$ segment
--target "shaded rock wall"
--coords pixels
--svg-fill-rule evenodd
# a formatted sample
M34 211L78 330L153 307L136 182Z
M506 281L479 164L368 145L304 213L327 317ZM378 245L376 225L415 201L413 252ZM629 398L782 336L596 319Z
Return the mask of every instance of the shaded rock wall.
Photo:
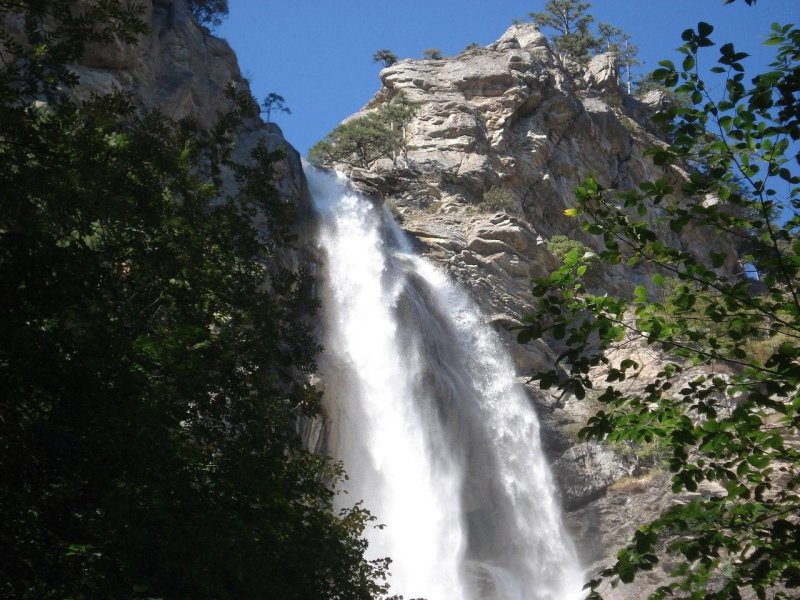
M219 114L231 108L225 92L230 86L249 93L249 84L241 74L235 54L227 42L212 35L208 29L196 23L189 10L187 0L141 0L145 18L151 30L134 45L120 43L90 46L75 69L80 78L79 97L120 90L130 93L135 103L143 108L159 110L173 119L192 118L202 127L211 128ZM299 155L286 141L277 125L254 118L243 122L237 137L234 158L245 161L259 140L264 140L270 150L284 149L287 158L276 165L277 185L283 196L297 202L306 217L311 208Z

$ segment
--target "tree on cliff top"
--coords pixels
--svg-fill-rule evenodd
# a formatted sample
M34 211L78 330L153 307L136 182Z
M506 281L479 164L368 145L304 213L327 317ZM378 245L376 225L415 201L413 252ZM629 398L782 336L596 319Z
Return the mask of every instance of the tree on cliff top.
M441 50L437 48L428 48L423 51L423 55L426 59L433 60L438 60L443 58L443 54Z
M216 27L220 25L225 17L229 14L228 0L188 0L190 10L199 23L211 27Z
M271 122L271 116L273 112L280 112L291 115L291 111L287 105L285 99L282 95L272 92L267 95L261 105L262 109L262 114L264 114L267 122Z
M411 103L403 94L399 94L389 102L382 104L379 108L364 115L349 120L339 125L311 148L308 156L310 162L316 166L329 165L339 162L366 169L382 158L390 158L396 163L398 156L405 154L407 146L406 135L406 127L416 111L416 105Z
M142 30L141 9L127 3L50 0L46 2L0 2L0 22L24 27L2 31L4 50L0 86L0 424L0 597L25 599L158 598L342 598L366 600L382 593L385 562L365 562L362 531L370 517L359 507L333 514L333 490L324 483L342 476L338 467L304 450L296 433L296 418L314 413L319 400L302 375L312 370L316 345L304 320L313 306L304 274L279 268L281 255L292 246L293 205L280 197L273 184L273 163L279 158L258 143L247 166L229 160L240 117L255 117L258 107L249 95L230 95L230 110L207 132L155 113L137 114L124 94L100 95L79 103L72 94L78 78L70 71L88 42L135 39ZM238 191L226 195L220 186L224 168L238 181ZM257 213L261 229L252 226Z
M669 172L675 164L691 173L677 191L666 176L628 191L608 190L589 179L577 191L577 206L566 213L583 219L583 230L602 239L602 261L650 269L652 284L636 286L631 298L592 295L583 288L581 278L588 268L577 251L567 255L563 266L534 287L540 303L519 333L521 343L544 335L560 341L565 349L559 358L560 369L536 374L542 388L557 387L580 398L596 385L589 372L599 366L608 374L597 395L602 407L581 433L588 438L659 445L667 454L674 492L696 492L701 484L714 484L715 491L677 503L652 522L641 526L613 564L590 583L593 598L599 598L604 584L626 583L661 562L671 577L649 597L722 599L795 597L800 584L800 384L800 180L797 174L800 122L800 28L774 25L766 44L777 50L769 69L747 80L743 62L747 55L724 43L712 72L725 76L721 97L714 98L698 67L704 49L713 45L710 24L683 32L682 65L663 60L653 77L691 100L660 115L672 141L651 151L653 160ZM630 381L644 377L641 365L631 358L613 359L605 352L622 341L635 341L661 353L661 370L631 393ZM707 255L696 255L659 234L653 224L710 240L724 239L741 249L741 256L729 256L713 243ZM758 282L732 267L738 260L760 271ZM665 300L658 300L671 279L673 291Z
M384 67L388 67L394 64L398 61L398 57L391 51L387 49L382 49L375 52L372 58L373 62L378 62L382 63Z
M587 12L591 7L590 2L580 2L576 0L548 0L542 12L531 12L530 16L537 27L545 31L549 29L556 32L551 38L553 44L562 56L585 64L592 55L611 51L617 55L617 64L625 78L628 93L631 92L633 80L632 69L641 64L637 57L639 48L631 42L631 37L619 28L607 23L599 23L596 28L596 33L592 31L593 16Z
M595 19L586 12L592 5L588 2L581 2L577 0L547 0L543 11L529 13L534 23L540 29L553 29L558 33L551 38L557 50L563 55L582 62L588 60L591 50L595 45L595 39L590 30L590 25Z

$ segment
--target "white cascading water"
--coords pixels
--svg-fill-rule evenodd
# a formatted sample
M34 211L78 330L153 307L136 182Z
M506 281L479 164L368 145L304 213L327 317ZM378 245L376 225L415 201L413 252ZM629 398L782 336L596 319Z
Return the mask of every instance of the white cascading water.
M343 462L349 475L347 505L359 500L386 526L368 532L370 558L391 556L392 592L429 600L574 600L581 597L582 573L569 538L564 532L550 476L540 448L538 421L500 341L465 292L454 286L443 272L413 252L405 236L388 213L349 189L344 178L307 168L307 175L320 222L320 245L326 256L323 298L325 349L320 371L325 382L328 422L327 451Z

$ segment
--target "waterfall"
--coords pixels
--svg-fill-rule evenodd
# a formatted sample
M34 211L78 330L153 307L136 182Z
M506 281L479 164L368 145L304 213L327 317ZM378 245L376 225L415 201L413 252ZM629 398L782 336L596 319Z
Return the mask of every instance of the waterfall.
M496 333L488 325L465 291L453 284L444 272L416 254L391 215L349 189L342 177L307 169L307 175L320 223L319 245L326 258L323 293L324 351L320 367L326 391L326 449L343 462L348 475L346 504L361 500L384 526L368 532L370 558L391 556L392 591L408 598L424 597L428 600L573 600L581 597L582 575L571 543L563 529L550 475L541 452L537 418Z

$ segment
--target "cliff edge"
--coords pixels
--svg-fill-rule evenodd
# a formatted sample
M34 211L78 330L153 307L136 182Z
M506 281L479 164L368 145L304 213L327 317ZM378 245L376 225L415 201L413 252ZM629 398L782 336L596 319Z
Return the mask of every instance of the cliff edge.
M538 368L552 368L556 352L544 343L517 345L513 328L532 307L531 280L547 274L560 263L547 242L560 235L599 250L596 244L565 211L575 206L574 189L589 176L606 188L625 190L665 176L677 190L689 175L679 167L656 167L645 152L664 143L649 118L665 101L657 92L637 99L620 89L613 54L597 55L585 66L560 58L533 24L512 26L491 46L468 48L456 56L441 59L403 60L380 71L381 88L356 117L366 115L402 96L416 107L405 128L403 153L373 161L367 169L342 162L334 166L349 173L355 186L391 208L422 253L440 263L469 289L503 337L523 379ZM585 564L591 569L606 565L639 524L653 520L671 501L668 477L654 466L657 462L626 449L580 442L575 434L598 408L589 400L551 396L529 384L529 397L537 406L545 443L560 490L567 520ZM630 294L636 285L649 285L651 270L620 265L595 272L587 285L598 293ZM665 228L660 234L693 253L707 255L713 248L729 257L724 269L736 269L736 251L722 239L710 240L689 228L678 237ZM639 598L665 579L658 569L622 591L610 591L608 597ZM697 494L714 494L714 489L702 489ZM647 354L643 346L630 351Z

